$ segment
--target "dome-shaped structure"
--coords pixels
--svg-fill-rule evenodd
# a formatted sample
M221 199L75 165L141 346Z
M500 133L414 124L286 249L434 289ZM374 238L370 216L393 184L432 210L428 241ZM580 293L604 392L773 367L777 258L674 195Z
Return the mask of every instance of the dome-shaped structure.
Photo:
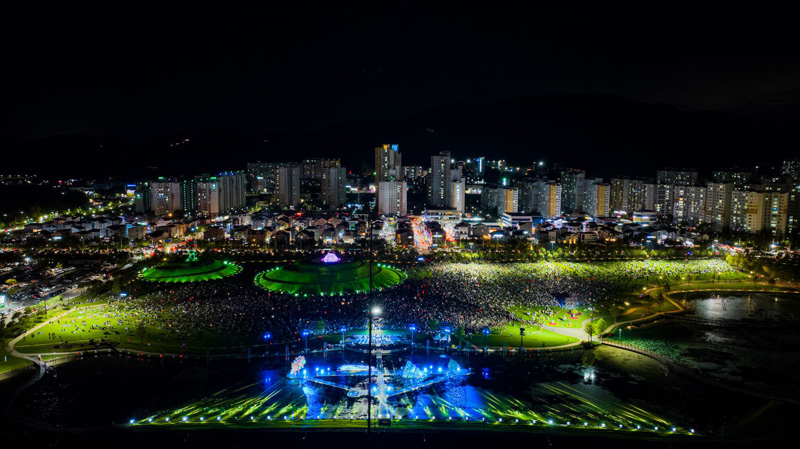
M225 261L221 261L208 258L199 257L193 250L185 260L171 261L146 270L139 275L141 279L148 281L168 283L182 282L194 282L220 279L234 275L240 272L242 268L238 265Z
M301 261L260 273L255 277L255 284L267 290L298 295L321 295L359 293L367 292L370 287L369 275L370 271L368 262L342 260L333 253L329 253L315 261ZM384 264L372 263L373 286L375 290L391 287L403 281L407 277L403 271Z

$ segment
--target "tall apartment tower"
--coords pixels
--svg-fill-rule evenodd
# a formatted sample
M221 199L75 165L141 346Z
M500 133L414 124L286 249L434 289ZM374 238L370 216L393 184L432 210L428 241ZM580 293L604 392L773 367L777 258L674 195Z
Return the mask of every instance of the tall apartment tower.
M539 205L539 214L546 218L552 218L561 215L561 207L562 189L560 184L556 183L548 183L540 190Z
M561 202L563 210L570 213L579 212L583 210L583 205L585 188L584 184L585 180L585 170L570 169L561 172L561 176L562 198Z
M379 189L378 210L378 215L395 216L397 215L402 216L407 215L407 185L405 181L385 181L380 183Z
M730 228L731 224L731 202L734 183L716 183L712 182L707 184L706 193L706 198L704 213L703 222L712 224L718 230Z
M428 204L435 207L451 207L452 201L452 182L451 155L449 151L443 151L438 155L431 156L431 168L429 172L428 193Z
M180 183L173 181L160 179L151 183L151 208L156 215L167 215L181 208L181 192Z
M661 215L667 215L673 213L675 204L678 200L676 194L676 186L685 186L696 185L698 180L698 171L695 169L686 169L666 168L657 171L656 188L656 198L655 209Z
M217 177L196 177L197 195L197 212L199 216L214 218L220 214L220 191Z
M674 192L674 200L672 213L674 223L680 223L684 222L691 226L695 226L704 222L707 189L703 186L683 185L676 185Z
M219 173L218 181L220 193L219 192L220 212L226 212L241 208L246 205L246 176L244 172L239 171L233 172L225 172Z
M137 214L153 210L151 202L152 198L152 182L148 181L144 181L137 183L134 200L134 209Z
M300 189L301 169L299 165L295 164L283 164L279 170L279 184L278 188L279 194L279 204L284 207L291 206L297 206L300 202Z
M186 212L193 213L197 211L197 200L198 196L197 189L197 181L194 179L185 179L181 181L181 210Z
M611 190L610 185L602 182L602 178L586 179L585 188L584 211L594 217L603 217L609 215L610 205L610 196Z
M791 186L779 184L766 184L764 189L765 197L765 206L764 227L770 229L779 237L786 235L789 226L790 200Z
M753 190L736 189L731 192L731 217L730 228L735 231L758 232L762 230L764 226L764 222L766 202L764 192Z
M347 169L344 167L337 167L322 168L321 192L323 203L332 209L337 208L346 203L346 179Z
M385 144L375 148L375 195L378 211L381 207L380 202L380 184L383 182L389 182L402 181L405 176L402 165L402 158L398 144Z
M519 188L504 188L504 212L513 213L517 213L519 210Z

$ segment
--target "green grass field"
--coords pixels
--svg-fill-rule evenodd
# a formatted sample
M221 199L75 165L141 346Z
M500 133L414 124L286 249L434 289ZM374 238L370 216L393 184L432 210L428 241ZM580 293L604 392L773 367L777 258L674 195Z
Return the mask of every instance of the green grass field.
M466 341L475 346L482 347L485 340L487 346L494 347L503 347L518 348L520 344L519 328L523 326L526 330L526 335L523 339L523 347L528 348L544 348L564 345L579 342L578 338L560 334L547 329L541 329L537 326L523 325L514 324L491 330L494 331L485 339L483 333L469 334L465 336Z
M159 266L151 268L143 272L140 276L143 280L156 282L171 283L180 283L206 281L220 279L234 275L241 271L241 267L232 263L215 260L202 260L195 262L178 262L166 263Z
M18 358L11 355L6 352L5 347L7 343L6 341L0 341L0 374L17 369L23 368L33 363L25 359Z
M267 290L288 293L296 296L356 293L369 291L369 264L365 262L356 262L327 265L308 262L297 262L292 264L260 273L255 277L255 284ZM401 270L382 264L373 264L372 272L374 289L381 289L391 287L403 281L406 276Z
M567 328L581 328L581 323L585 320L590 318L591 314L586 308L582 307L574 309L555 307L551 307L552 317L539 317L545 318L544 323L546 327ZM534 319L534 313L544 313L545 307L527 307L518 305L507 308L519 318L527 321ZM577 310L578 314L576 314L574 319L570 313L573 310ZM602 315L595 313L594 317L598 319Z
M77 309L53 322L46 325L16 344L16 350L28 354L38 354L82 351L95 349L97 343L102 348L110 346L121 349L129 349L160 353L203 354L208 350L217 350L226 345L232 346L243 342L231 340L227 341L225 336L206 330L195 330L192 334L180 335L172 329L169 323L177 312L168 310L157 320L147 319L144 334L137 333L137 327L141 320L136 316L140 313L135 304L128 303L117 303L113 304L102 304L94 307ZM55 338L51 338L49 334L55 334Z

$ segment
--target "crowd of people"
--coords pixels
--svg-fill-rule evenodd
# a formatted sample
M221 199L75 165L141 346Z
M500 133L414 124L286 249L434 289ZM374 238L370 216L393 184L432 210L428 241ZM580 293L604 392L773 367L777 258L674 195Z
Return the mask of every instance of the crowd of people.
M243 279L161 286L157 291L137 296L136 291L126 301L135 301L138 319L160 327L170 336L191 341L201 337L201 333L217 333L234 345L233 335L257 338L269 333L273 341L297 340L305 329L314 334L339 334L342 327L349 329L365 329L371 304L381 304L383 327L389 329L406 329L414 323L419 331L427 331L430 323L448 324L452 329L463 328L467 333L478 332L485 327L500 327L513 321L512 306L538 307L544 315L550 309L567 307L575 308L613 299L636 290L660 277L669 278L707 273L730 273L735 269L719 259L695 261L643 261L588 263L551 262L501 264L476 263L466 264L434 264L411 270L406 281L392 288L375 292L371 300L367 294L355 294L299 297L266 291Z

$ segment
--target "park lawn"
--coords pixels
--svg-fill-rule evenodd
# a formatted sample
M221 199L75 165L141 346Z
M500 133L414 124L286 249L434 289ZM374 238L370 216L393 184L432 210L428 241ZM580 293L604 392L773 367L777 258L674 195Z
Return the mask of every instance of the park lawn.
M0 341L0 374L17 369L26 367L32 363L29 360L16 357L13 356L8 353L5 348L9 341Z
M552 309L556 311L552 321L555 325L545 324L549 327L572 328L580 328L582 322L586 319L590 318L591 314L586 308L582 307L575 309L556 307ZM546 310L544 307L526 307L518 305L509 308L508 310L513 313L519 318L528 320L533 318L533 312ZM577 310L582 315L576 315L575 319L571 318L569 314L570 310ZM602 316L595 312L595 320ZM566 315L566 320L563 319Z
M523 347L528 348L535 348L561 346L581 341L577 338L560 334L547 329L539 330L538 326L523 325L526 330L526 335L523 339ZM503 347L507 346L511 348L519 347L520 341L519 331L520 325L509 325L497 330L500 331L491 333L486 339L486 345L493 347ZM484 346L484 336L481 332L474 334L469 334L464 337L469 343L475 346L480 347Z
M165 315L164 323L157 326L147 325L145 337L140 337L136 332L136 321L125 316L126 324L118 326L116 317L108 317L102 316L108 311L104 304L90 309L83 308L74 310L57 321L52 322L37 330L33 336L29 336L17 343L16 347L18 351L25 353L69 352L96 349L89 341L93 340L98 344L102 338L118 348L151 352L200 353L222 346L223 337L213 332L201 330L191 337L174 337L163 326L169 326L166 322L170 316ZM48 333L55 333L57 337L61 337L63 341L48 339ZM112 321L109 325L103 324L107 321ZM92 324L99 327L93 329ZM76 322L80 327L75 328Z

